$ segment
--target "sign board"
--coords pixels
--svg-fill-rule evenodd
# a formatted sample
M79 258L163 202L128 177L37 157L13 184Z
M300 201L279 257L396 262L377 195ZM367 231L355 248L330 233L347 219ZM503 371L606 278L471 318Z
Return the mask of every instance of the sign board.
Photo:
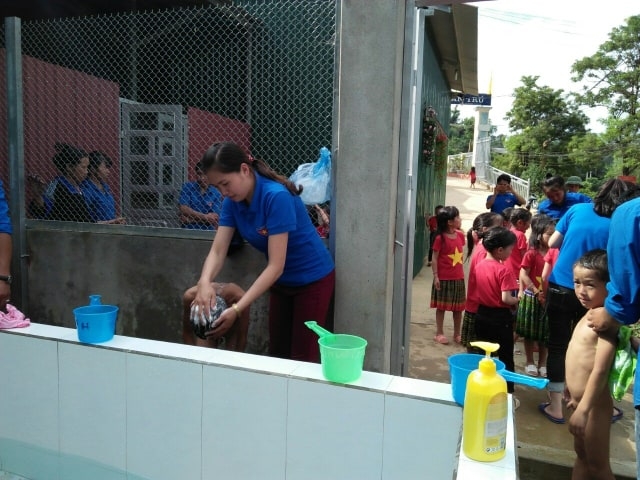
M451 97L451 104L462 105L491 106L491 94L481 94L477 95L463 94L459 94Z

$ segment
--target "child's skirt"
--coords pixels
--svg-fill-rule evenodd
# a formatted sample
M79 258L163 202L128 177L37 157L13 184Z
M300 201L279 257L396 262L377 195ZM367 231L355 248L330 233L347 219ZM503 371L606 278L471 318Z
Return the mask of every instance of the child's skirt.
M430 307L446 311L464 311L466 302L466 297L465 282L463 278L459 280L440 280L440 290L436 290L435 285L435 281L432 285Z
M519 302L516 319L516 333L520 336L528 340L537 341L543 343L547 343L548 339L548 322L545 308L533 294L530 290L526 290Z
M463 317L461 332L461 344L468 349L473 349L478 351L475 353L484 354L484 351L476 347L472 347L469 343L476 341L477 339L475 332L475 321L476 313L465 310Z

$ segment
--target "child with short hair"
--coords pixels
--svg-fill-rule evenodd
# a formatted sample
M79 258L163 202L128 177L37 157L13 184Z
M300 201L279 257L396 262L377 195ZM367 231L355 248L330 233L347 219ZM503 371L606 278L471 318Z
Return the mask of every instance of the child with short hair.
M463 254L465 243L465 234L460 230L461 222L459 211L455 206L444 206L437 215L438 231L433 246L433 280L430 307L436 309L436 334L433 339L438 343L445 345L449 343L443 329L445 311L452 311L454 323L454 339L457 344L461 343L461 331L462 313L465 307L466 297L463 264Z
M478 340L487 341L499 344L498 357L505 365L507 370L514 372L515 363L513 354L514 346L514 319L512 310L518 304L518 298L513 292L518 290L518 284L512 270L504 263L509 257L516 241L515 233L503 227L496 227L487 231L483 239L483 245L487 252L485 259L478 263L475 270L476 282L475 296L478 300L478 308L475 320L475 333ZM514 392L514 382L507 382L509 394Z
M598 334L588 324L587 315L584 315L574 329L566 352L565 363L566 386L565 395L567 407L574 410L569 421L569 430L574 437L574 448L577 454L572 475L574 479L594 478L603 479L614 479L609 460L610 426L612 422L612 413L613 403L609 388L608 379L616 349L616 326ZM606 285L609 280L606 250L592 250L581 257L574 265L574 289L580 303L589 310L603 306L607 295Z

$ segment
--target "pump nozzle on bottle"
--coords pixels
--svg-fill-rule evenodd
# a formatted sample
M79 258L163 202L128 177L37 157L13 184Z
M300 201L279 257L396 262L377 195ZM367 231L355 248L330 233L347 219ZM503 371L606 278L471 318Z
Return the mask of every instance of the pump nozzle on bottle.
M496 367L495 363L491 358L491 354L496 351L500 348L499 344L490 342L482 341L475 341L470 343L470 345L485 350L485 357L479 363L479 368L482 372L487 373L492 373L496 372Z

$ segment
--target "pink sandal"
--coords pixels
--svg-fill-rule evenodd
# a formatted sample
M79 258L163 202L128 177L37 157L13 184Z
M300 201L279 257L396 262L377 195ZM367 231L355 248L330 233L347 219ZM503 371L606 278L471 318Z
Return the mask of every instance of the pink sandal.
M434 339L436 342L441 344L446 345L449 343L448 339L443 334L439 334L435 336Z

